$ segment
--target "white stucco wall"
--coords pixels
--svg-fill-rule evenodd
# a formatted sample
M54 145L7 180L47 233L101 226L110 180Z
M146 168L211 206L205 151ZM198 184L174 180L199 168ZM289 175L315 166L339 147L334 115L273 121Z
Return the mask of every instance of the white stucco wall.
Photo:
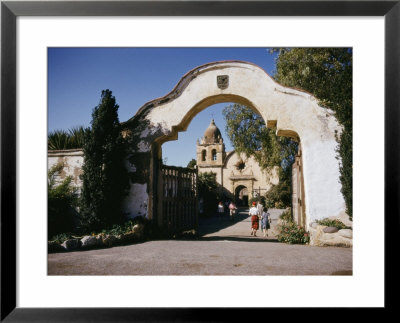
M78 188L78 194L82 186L82 181L79 177L82 173L82 167L84 162L83 151L79 149L74 150L68 150L48 151L48 170L55 165L60 163L64 166L59 176L56 176L56 181L61 181L68 176L72 176L73 178L72 184ZM136 216L147 216L148 204L147 184L139 184L133 183L128 195L124 200L122 207L123 211L128 217L132 218ZM126 165L127 169L131 171L135 170L135 165L129 164L127 161Z
M80 188L82 184L82 180L78 176L82 174L82 167L84 159L83 156L83 151L79 149L74 150L70 150L48 151L48 170L55 165L60 163L64 166L59 176L56 176L56 181L62 180L68 176L72 176L73 178L72 183L75 187Z
M125 197L122 208L124 213L126 214L128 218L133 218L139 216L147 217L148 211L148 201L147 184L139 184L133 183L127 196Z

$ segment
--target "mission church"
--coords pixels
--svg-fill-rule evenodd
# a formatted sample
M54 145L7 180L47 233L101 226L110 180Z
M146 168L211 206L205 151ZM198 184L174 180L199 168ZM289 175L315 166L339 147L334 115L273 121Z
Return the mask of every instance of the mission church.
M262 169L254 157L248 157L244 154L239 154L234 151L226 152L224 142L220 130L212 119L202 138L197 141L197 165L199 173L212 172L216 174L216 182L220 185L221 195L231 200L235 200L238 205L248 205L248 200L259 195L264 195L272 186L279 183L278 166L274 167L268 171Z

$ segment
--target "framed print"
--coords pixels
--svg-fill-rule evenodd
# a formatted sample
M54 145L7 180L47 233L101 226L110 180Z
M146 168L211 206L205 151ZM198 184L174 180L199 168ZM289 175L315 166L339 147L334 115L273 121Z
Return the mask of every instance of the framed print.
M1 320L12 322L33 320L58 322L111 321L173 321L232 320L238 311L249 315L254 309L258 315L265 315L266 307L376 307L391 309L394 305L388 294L388 280L399 280L388 271L393 267L391 253L395 254L393 237L398 233L399 111L400 1L88 1L1 1L1 180ZM121 276L78 276L56 277L47 272L47 259L43 260L43 235L47 235L42 224L47 205L42 205L43 198L26 190L41 191L44 187L41 177L43 158L36 158L42 154L49 115L46 110L49 101L47 83L52 71L47 64L50 55L49 48L113 48L134 47L147 48L186 47L190 48L233 47L284 47L346 47L354 49L354 97L357 111L354 115L356 145L354 155L354 191L357 196L355 225L360 231L355 231L354 270L351 277L238 277L175 277L143 276L128 278ZM234 81L226 72L215 78L215 86L221 91L231 87ZM332 292L325 301L311 292L321 285ZM365 298L352 300L368 280L371 289ZM262 286L268 286L276 295L263 300ZM304 296L284 298L293 286ZM252 294L257 301L250 303L249 283L260 289ZM27 137L35 138L37 145L26 141ZM161 95L161 100L172 100Z

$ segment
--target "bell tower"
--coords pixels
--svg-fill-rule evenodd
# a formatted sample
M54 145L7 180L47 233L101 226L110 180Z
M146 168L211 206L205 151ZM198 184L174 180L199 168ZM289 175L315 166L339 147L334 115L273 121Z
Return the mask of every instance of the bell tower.
M205 130L203 138L197 141L197 165L199 168L214 167L222 167L226 156L225 151L225 147L221 133L217 126L215 124L214 119L212 119L207 129Z

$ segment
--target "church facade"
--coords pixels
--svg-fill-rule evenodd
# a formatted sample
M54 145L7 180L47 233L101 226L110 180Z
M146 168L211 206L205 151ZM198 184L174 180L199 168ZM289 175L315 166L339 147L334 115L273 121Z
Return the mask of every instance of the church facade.
M201 173L212 172L216 174L216 180L219 185L221 195L228 199L233 200L240 205L248 205L248 200L259 195L264 195L272 186L279 183L278 166L267 171L262 169L253 157L248 157L244 154L239 154L234 151L226 152L224 142L220 131L212 119L203 136L200 140L197 140L196 158L199 175Z

